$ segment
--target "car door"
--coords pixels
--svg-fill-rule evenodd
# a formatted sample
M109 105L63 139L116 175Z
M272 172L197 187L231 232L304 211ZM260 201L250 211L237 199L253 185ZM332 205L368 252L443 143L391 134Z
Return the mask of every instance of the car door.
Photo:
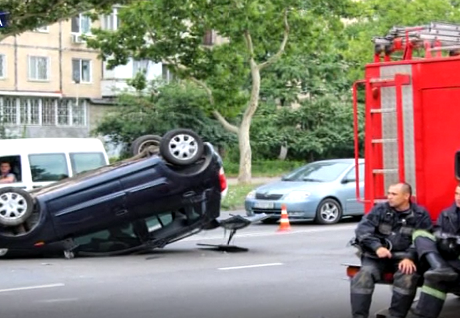
M346 214L357 215L364 214L364 204L358 201L356 195L356 170L354 166L345 176L342 181L343 187L343 192L345 199L345 210ZM359 165L359 186L360 196L363 197L364 195L364 162Z
M173 191L174 188L163 175L153 160L143 162L136 164L130 169L130 173L125 174L120 179L121 185L126 195L126 204L127 208L134 217L139 218L147 218L162 212L167 207L174 206L176 202L167 198Z
M55 228L59 236L76 235L82 235L97 232L118 225L122 225L126 223L130 220L130 215L126 207L126 201L125 194L118 179L112 179L100 180L96 178L94 182L82 183L67 192L63 188L63 193L59 197L48 202L47 207L52 215Z

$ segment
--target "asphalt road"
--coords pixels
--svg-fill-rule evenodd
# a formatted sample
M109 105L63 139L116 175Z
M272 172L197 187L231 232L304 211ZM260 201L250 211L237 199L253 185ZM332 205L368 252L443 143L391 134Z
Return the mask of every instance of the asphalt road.
M200 248L196 243L217 244L225 242L223 230L215 230L197 235L147 254L105 258L44 259L1 260L0 293L0 318L62 318L101 318L105 317L148 318L224 318L228 317L267 318L350 318L349 295L349 284L345 277L345 269L340 263L356 262L353 249L346 246L356 223L346 222L335 226L319 226L307 223L293 224L290 232L277 233L277 225L252 225L235 237L234 245L249 248L249 252L229 253ZM391 294L389 286L377 286L371 312L386 307ZM460 313L460 303L454 296L450 296L443 314L444 318L452 318Z

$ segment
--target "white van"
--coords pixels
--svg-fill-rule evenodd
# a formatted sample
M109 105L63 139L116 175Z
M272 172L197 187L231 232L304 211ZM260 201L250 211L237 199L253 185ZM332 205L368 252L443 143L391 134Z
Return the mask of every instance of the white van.
M99 139L93 138L26 138L22 139L8 139L0 140L0 164L7 161L11 167L11 172L15 175L17 182L11 183L0 183L0 187L11 186L29 190L47 185L65 178L74 176L79 173L97 168L108 164L109 160L103 144Z

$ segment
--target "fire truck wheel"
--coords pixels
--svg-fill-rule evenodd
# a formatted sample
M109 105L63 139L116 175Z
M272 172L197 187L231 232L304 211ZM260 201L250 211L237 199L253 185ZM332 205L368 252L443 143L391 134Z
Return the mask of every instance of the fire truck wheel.
M327 198L319 203L316 213L316 219L315 219L317 223L322 224L328 225L338 223L342 216L342 208L340 204L337 200L331 198Z

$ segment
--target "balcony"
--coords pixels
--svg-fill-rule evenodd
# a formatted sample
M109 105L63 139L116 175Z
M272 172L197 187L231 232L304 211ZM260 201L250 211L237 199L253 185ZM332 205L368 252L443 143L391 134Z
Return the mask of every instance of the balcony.
M105 61L103 65L103 77L101 83L101 93L102 97L112 97L117 95L121 92L127 90L133 92L135 91L127 85L127 80L133 78L139 71L145 71L147 81L153 80L162 76L163 72L163 67L162 63L154 63L150 61L135 61L131 60L128 64L124 65L118 66L112 70L107 70Z

